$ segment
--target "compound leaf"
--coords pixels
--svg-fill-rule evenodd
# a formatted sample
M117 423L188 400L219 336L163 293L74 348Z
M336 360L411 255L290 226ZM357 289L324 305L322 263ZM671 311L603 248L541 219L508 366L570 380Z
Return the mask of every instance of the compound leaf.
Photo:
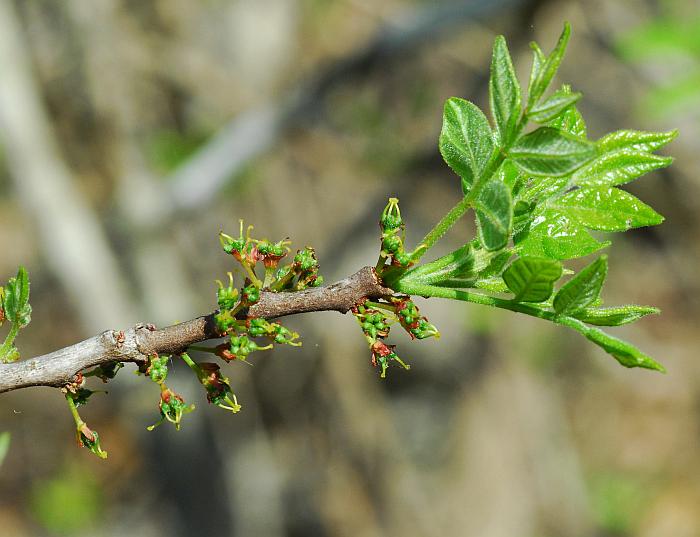
M520 302L541 302L546 300L552 295L554 282L561 278L563 269L560 261L537 257L521 257L513 262L503 274L503 279L510 290L515 296L513 300Z
M553 300L553 307L556 313L562 315L572 315L594 304L599 297L604 282L607 274L607 256L603 255L586 267L560 288Z

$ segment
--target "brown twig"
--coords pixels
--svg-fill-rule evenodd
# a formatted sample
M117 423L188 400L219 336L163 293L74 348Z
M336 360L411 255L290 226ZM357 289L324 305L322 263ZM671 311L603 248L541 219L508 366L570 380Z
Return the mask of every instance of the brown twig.
M218 337L213 320L212 314L160 329L156 329L149 325L140 324L130 329L122 331L111 330L65 348L37 357L15 363L0 365L0 393L33 386L62 387L71 381L76 373L88 368L115 362L144 363L151 354L171 354L184 351L189 345ZM353 275L329 286L309 289L297 292L262 292L259 302L249 309L250 316L270 319L300 313L319 311L336 311L345 313L364 298L377 298L392 294L391 290L382 285L373 268L365 267Z

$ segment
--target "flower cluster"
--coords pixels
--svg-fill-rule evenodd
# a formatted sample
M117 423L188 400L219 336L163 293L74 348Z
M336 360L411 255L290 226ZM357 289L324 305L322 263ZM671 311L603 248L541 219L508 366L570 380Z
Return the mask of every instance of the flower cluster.
M90 396L95 392L85 388L85 376L79 372L74 378L72 382L65 385L62 389L70 410L75 422L76 430L76 438L78 446L85 447L94 454L103 459L107 458L107 452L101 448L99 434L95 431L89 428L80 416L77 408L86 404Z
M420 315L419 309L409 297L392 297L392 301L395 307L396 315L402 327L408 332L412 339L423 339L433 337L439 338L440 334L436 327L428 321L426 317Z
M195 363L186 352L180 356L196 374L200 382L205 388L208 402L225 410L237 413L241 408L231 387L228 378L222 375L219 364L205 362Z
M386 345L383 340L389 335L391 325L397 321L393 305L385 303L374 303L367 300L353 308L352 312L358 322L369 345L371 353L371 362L374 367L380 366L381 370L380 377L384 379L390 362L395 362L405 369L410 369L409 365L402 361L394 351L394 346Z
M168 373L168 363L172 357L168 356L159 356L155 354L149 357L149 362L141 372L149 376L152 381L159 385L161 393L159 403L159 409L160 417L159 421L147 428L150 432L165 421L173 423L176 429L179 429L183 415L194 410L194 404L190 405L186 404L183 397L169 388L165 383Z
M384 266L386 259L393 266L405 268L409 266L411 261L411 256L406 252L404 247L405 239L405 225L402 219L397 198L390 198L388 203L381 214L380 223L380 227L382 232L381 239L381 251L377 267L380 268Z

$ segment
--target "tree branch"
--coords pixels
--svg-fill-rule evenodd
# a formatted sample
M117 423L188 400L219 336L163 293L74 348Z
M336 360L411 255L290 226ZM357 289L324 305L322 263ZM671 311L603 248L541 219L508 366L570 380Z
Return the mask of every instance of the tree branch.
M145 363L151 354L171 354L184 351L189 345L203 341L220 337L215 328L214 313L160 329L142 323L125 331L108 330L98 335L68 347L37 357L15 363L0 365L0 393L33 386L61 387L72 381L75 374L85 369L114 362ZM352 275L327 287L313 288L297 292L263 292L258 303L250 307L249 316L270 319L300 313L319 311L336 311L345 313L364 298L377 298L394 293L382 285L373 268L365 267Z

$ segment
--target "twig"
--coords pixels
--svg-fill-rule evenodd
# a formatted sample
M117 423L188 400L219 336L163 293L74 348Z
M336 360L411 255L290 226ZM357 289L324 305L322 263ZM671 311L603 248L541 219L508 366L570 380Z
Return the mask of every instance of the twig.
M144 363L151 354L170 354L183 351L191 344L220 337L215 328L212 314L160 329L141 324L124 331L109 330L68 347L37 357L15 363L0 365L0 393L33 386L44 386L61 387L72 381L75 374L84 369L117 361L124 362ZM297 292L263 292L259 301L249 309L249 316L270 319L300 313L319 311L336 311L345 313L364 298L377 298L392 294L391 290L382 285L372 267L365 267L353 275L327 287L313 288Z

